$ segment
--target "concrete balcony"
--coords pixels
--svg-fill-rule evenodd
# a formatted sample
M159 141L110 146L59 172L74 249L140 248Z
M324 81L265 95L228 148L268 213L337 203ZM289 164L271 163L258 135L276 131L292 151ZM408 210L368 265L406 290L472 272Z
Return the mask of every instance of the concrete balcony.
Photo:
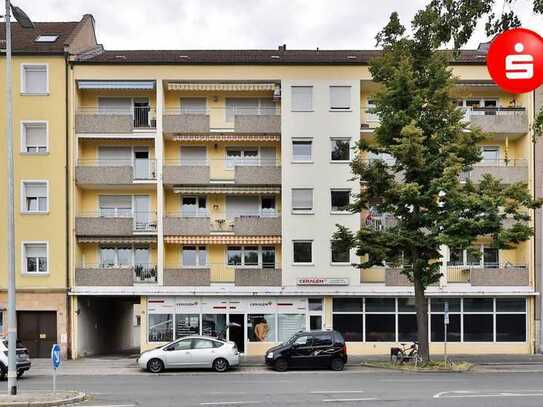
M235 286L282 286L282 273L281 269L265 268L260 269L258 268L254 269L250 268L237 268L235 271Z
M177 110L167 110L163 117L163 132L166 133L180 134L185 133L209 133L210 129L210 117L208 114L194 113L184 113Z
M152 233L156 232L156 212L151 212L139 213L135 214L129 213L113 213L101 214L98 212L88 212L76 217L75 226L75 232L77 236L128 236L139 233Z
M465 119L474 127L480 128L482 131L499 135L523 135L527 133L529 129L528 118L528 114L525 108L521 107L516 108L504 107L498 107L474 108L464 109Z
M249 165L243 165L239 166L235 166L235 185L281 185L281 167L274 165L257 165L253 166Z
M274 235L281 236L281 219L279 216L273 217L266 217L248 216L244 217L235 218L233 222L233 231L235 235L244 236L270 236Z
M128 134L138 130L143 130L154 131L156 126L155 113L153 109L144 106L128 108L95 107L80 107L77 111L75 117L75 129L77 134Z
M385 276L385 282L384 280L386 286L412 286L414 283L410 282L407 276L401 272L401 269L386 268L384 278Z
M173 213L168 215L164 219L164 235L192 236L209 235L211 230L209 217L184 217L179 214Z
M165 286L210 286L211 273L209 268L168 268L164 270L164 275L163 277Z
M468 283L474 286L529 286L529 276L528 267L524 265L508 265L507 267L503 266L497 267L481 267L459 266L447 266L447 278L449 283Z
M210 180L210 167L207 165L182 165L178 162L167 162L163 169L163 182L167 185L196 185L209 184Z
M239 133L281 133L281 115L265 114L245 114L243 115L236 115L234 119L234 132Z
M79 159L75 172L76 183L79 185L99 185L103 186L110 185L129 185L135 182L156 180L156 161L149 159L137 159L133 162L127 162L127 160L109 160Z
M83 265L75 269L75 282L76 286L132 286L138 283L157 283L157 270L156 265L146 265L124 266L111 267L100 264L95 264L91 265Z
M461 173L461 180L465 180L470 179L471 181L476 183L480 182L484 174L489 174L496 178L500 178L502 183L507 184L518 182L528 182L528 162L524 159L511 159L505 160L501 159L499 160L485 161L474 165L472 171Z

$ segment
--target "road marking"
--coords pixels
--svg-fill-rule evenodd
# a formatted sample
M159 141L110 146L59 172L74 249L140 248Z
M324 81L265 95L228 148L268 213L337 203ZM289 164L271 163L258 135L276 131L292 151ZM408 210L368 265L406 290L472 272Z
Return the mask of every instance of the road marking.
M543 397L543 393L535 393L532 391L539 391L537 390L531 390L532 392L523 393L508 391L510 392L481 393L483 394L472 391L459 390L461 391L451 391L441 392L434 395L433 398L482 398L515 397Z
M338 390L333 390L327 391L324 390L320 391L313 391L309 393L312 394L338 394L357 393L364 393L364 391L360 390L342 390L344 391Z
M224 401L222 402L203 402L199 404L203 406L226 405L238 405L255 404L259 404L264 402L262 401Z
M120 405L85 405L85 407L136 407L136 405L134 404L124 404Z
M343 399L324 399L321 401L325 403L340 402L347 402L366 401L371 401L378 400L375 398L348 398L350 399L345 398Z

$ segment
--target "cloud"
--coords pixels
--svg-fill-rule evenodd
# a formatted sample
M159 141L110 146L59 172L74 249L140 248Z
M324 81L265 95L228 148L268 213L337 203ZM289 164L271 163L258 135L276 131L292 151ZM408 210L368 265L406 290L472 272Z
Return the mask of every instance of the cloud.
M375 35L386 23L391 12L398 11L403 22L407 27L414 13L425 4L424 0L221 0L41 0L18 0L16 4L20 6L36 21L62 21L79 20L83 14L90 13L95 16L98 39L108 49L225 49L248 48L274 48L286 42L288 48L325 49L370 49L375 47ZM516 8L528 28L537 29L541 26L542 18L531 15L529 0L517 0ZM482 25L468 46L475 47L482 41L486 41Z

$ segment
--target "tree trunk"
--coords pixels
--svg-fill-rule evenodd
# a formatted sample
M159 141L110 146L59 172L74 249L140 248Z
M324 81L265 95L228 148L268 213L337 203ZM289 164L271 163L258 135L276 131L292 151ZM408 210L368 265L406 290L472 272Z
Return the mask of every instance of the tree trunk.
M428 312L427 299L425 296L424 287L420 279L420 271L414 273L414 283L416 307L417 323L417 336L419 344L419 353L422 358L422 363L426 363L430 361L428 326Z

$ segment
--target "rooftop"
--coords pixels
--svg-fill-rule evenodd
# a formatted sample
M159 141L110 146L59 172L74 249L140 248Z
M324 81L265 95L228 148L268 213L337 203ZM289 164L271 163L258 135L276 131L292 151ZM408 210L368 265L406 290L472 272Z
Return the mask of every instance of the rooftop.
M12 42L12 52L15 54L63 54L65 45L69 40L74 30L78 26L79 21L71 22L35 22L35 29L27 29L23 28L17 23L11 22ZM5 50L5 24L3 21L0 25L0 49ZM35 40L40 36L58 36L55 41L40 42Z

